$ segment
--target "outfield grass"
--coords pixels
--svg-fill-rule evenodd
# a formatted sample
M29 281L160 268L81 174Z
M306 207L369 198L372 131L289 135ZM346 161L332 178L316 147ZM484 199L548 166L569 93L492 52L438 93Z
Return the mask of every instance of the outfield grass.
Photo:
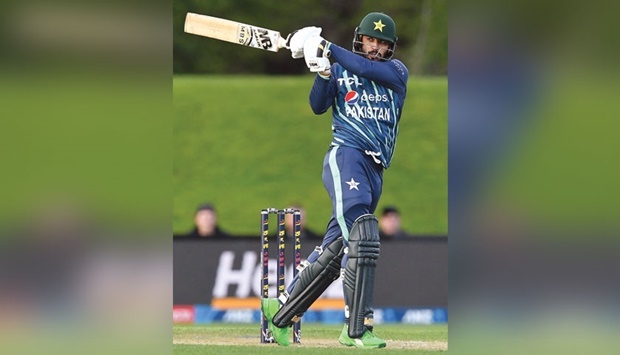
M302 344L293 344L289 347L283 347L273 344L260 344L258 325L236 324L214 324L203 326L184 326L178 325L173 327L173 336L174 342L173 349L175 354L279 354L286 353L307 354L349 354L356 349L341 346L337 341L342 327L334 325L308 324L302 325ZM436 354L447 350L448 332L448 325L400 325L387 324L376 327L376 333L387 341L387 348L379 350L383 353Z
M211 201L218 207L221 227L236 234L252 235L257 233L260 209L267 207L283 207L293 202L300 202L307 208L307 225L316 231L323 232L331 212L331 203L323 187L321 178L323 158L331 138L331 113L315 117L307 103L314 76L305 75L293 77L241 76L175 76L173 82L175 115L174 128L173 203L173 227L175 232L183 232L191 228L194 209L202 201ZM408 93L401 121L399 139L392 165L385 175L384 192L378 208L394 203L402 209L404 229L416 234L447 234L447 78L411 78L409 83Z

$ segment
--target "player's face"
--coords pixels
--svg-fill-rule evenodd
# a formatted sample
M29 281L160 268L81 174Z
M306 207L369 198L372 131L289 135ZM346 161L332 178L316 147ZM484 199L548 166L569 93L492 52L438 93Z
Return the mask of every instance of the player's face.
M362 52L366 53L366 57L371 60L376 60L378 61L385 56L389 48L389 42L387 41L364 35L362 37Z

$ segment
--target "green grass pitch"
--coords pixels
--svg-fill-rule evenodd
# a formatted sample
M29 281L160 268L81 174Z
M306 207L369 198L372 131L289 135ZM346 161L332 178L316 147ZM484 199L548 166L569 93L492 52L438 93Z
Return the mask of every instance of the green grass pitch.
M336 325L324 325L316 323L308 324L302 324L302 344L292 344L288 347L282 347L275 344L260 344L260 328L258 324L215 324L206 325L174 325L173 330L173 354L241 354L245 355L254 354L350 354L358 349L345 347L337 342L342 326ZM370 350L384 353L415 354L435 354L448 351L448 324L430 325L382 324L375 327L375 333L388 342L386 348Z

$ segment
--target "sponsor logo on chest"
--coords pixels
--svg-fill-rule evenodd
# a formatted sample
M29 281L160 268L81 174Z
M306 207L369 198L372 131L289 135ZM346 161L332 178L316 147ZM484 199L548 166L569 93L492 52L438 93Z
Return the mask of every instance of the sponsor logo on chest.
M357 77L352 77L354 78L349 77L351 78L339 78L337 79L338 83L339 86L346 85L350 86L353 85L357 86L361 86L362 84L358 79Z
M357 91L351 90L346 93L344 98L345 102L349 105L354 105L361 101L363 103L371 103L388 102L388 94L368 94L364 90L360 96Z

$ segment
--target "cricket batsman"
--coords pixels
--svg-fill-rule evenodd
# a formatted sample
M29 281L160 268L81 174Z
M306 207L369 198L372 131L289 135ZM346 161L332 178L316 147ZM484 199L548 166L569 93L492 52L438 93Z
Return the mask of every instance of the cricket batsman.
M261 307L269 323L269 328L278 344L288 347L291 327L336 279L342 277L345 302L345 324L339 338L340 344L362 348L383 348L387 343L373 333L373 298L375 271L380 252L380 241L377 217L373 216L382 192L383 173L390 165L395 149L399 123L407 91L408 70L402 62L393 58L397 40L395 22L385 13L373 12L363 18L354 32L351 52L322 38L320 27L307 27L293 32L287 39L293 58L304 58L309 70L317 73L309 98L310 106L316 115L324 114L331 106L333 137L325 158L322 179L332 203L332 212L323 241L300 267L300 271L287 290L280 298L262 299Z

